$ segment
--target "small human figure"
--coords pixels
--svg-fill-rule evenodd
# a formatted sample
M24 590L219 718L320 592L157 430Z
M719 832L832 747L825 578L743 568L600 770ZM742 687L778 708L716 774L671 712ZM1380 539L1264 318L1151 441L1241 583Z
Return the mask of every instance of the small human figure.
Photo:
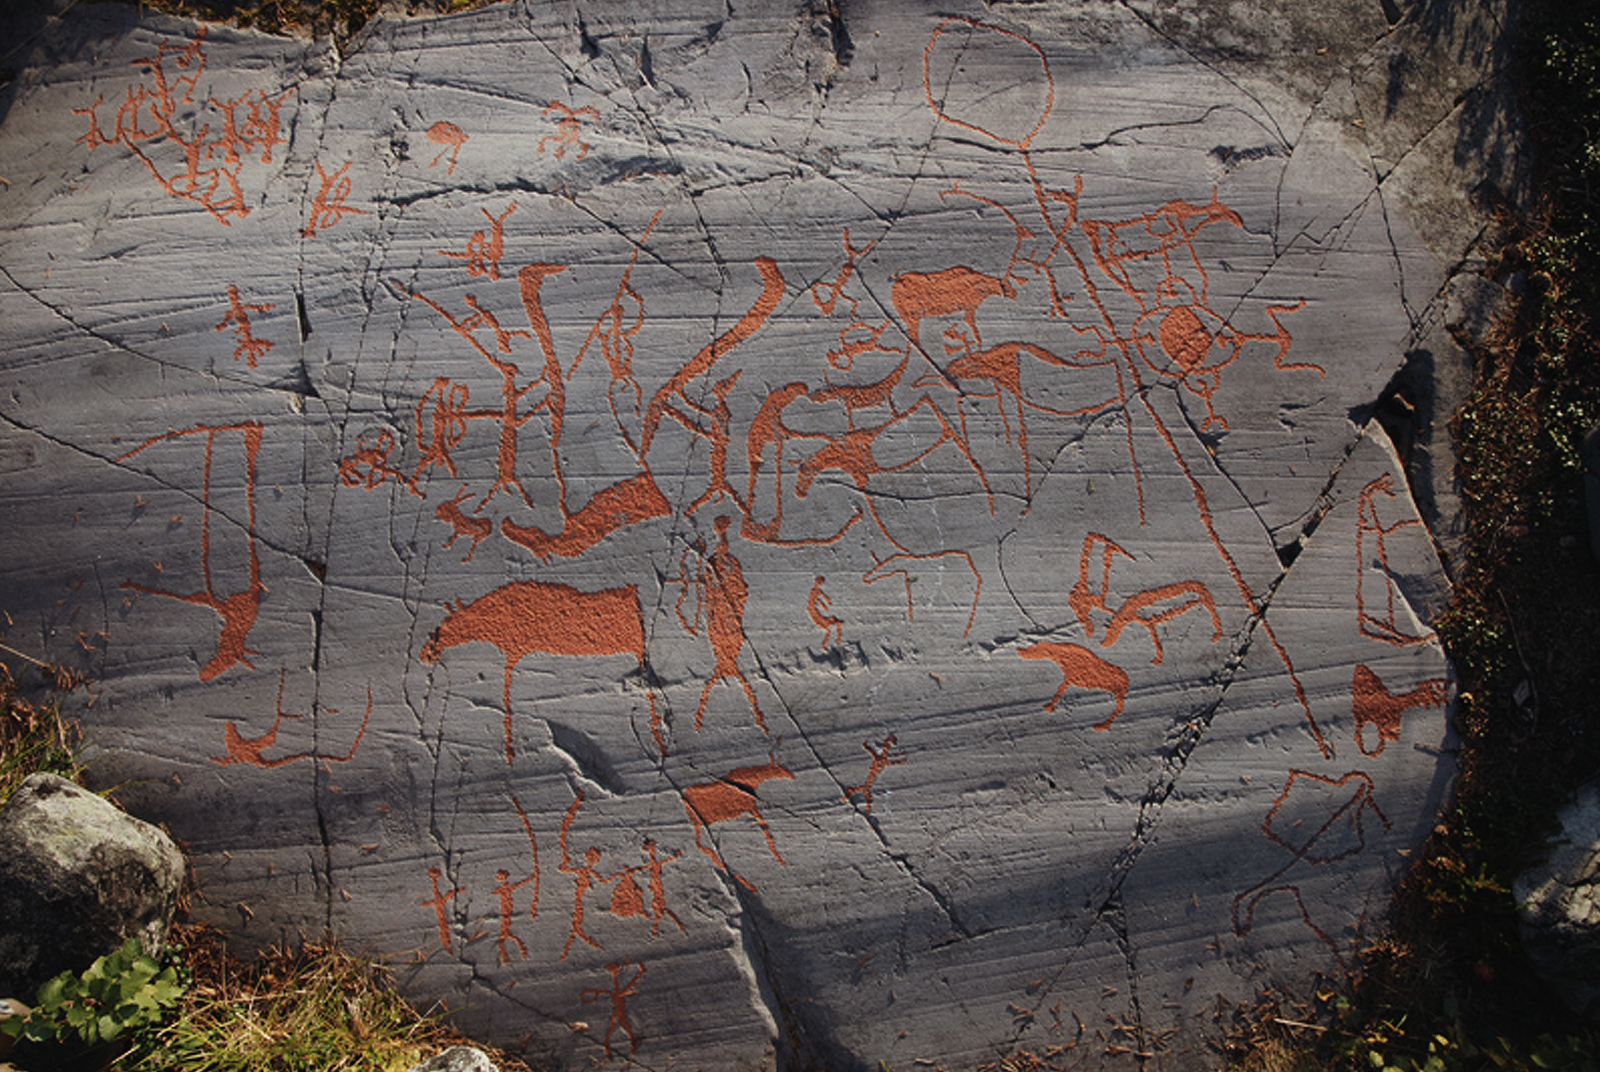
M871 758L869 770L863 783L846 789L844 795L845 802L849 803L852 797L859 795L863 798L866 813L871 814L873 803L873 786L879 775L889 766L902 765L907 762L907 757L891 755L897 743L897 736L891 733L875 749L869 741L863 741L863 747Z
M842 645L842 630L843 620L829 613L831 605L829 598L822 590L826 578L821 575L817 575L807 600L807 610L813 621L823 631L822 644L825 651L830 646L829 639L831 634L834 638L834 642Z
M433 898L419 903L435 910L441 945L447 950L451 949L448 921L445 911L446 904L464 890L464 887L456 887L446 892L440 892L439 881L443 874L442 870L438 865L429 866L428 873L433 887Z
M645 865L651 898L650 913L652 920L652 937L658 936L660 923L663 916L670 916L681 932L685 929L681 919L667 907L662 876L664 865L681 857L682 850L675 851L670 857L658 858L656 850L656 841L647 837L642 844L649 858L649 863Z
M609 990L601 988L585 988L580 993L580 1000L585 1004L605 998L611 998L611 1012L604 1038L605 1053L608 1059L612 1057L611 1039L615 1029L620 1026L628 1037L630 1055L636 1052L638 1043L627 1015L626 998L633 995L645 972L645 965L641 962L638 966L638 971L626 985L621 983L620 976L628 961L610 963L605 967L612 977L612 986Z
M516 942L525 960L528 956L528 951L522 940L511 931L512 918L515 914L514 894L528 883L533 883L533 893L530 908L530 919L537 919L540 884L539 860L536 840L525 812L514 794L511 799L528 837L532 862L532 871L528 876L514 883L510 882L510 872L504 869L497 871L498 884L494 892L498 896L500 904L500 935L496 945L501 965L508 963L509 958L505 950L505 944L508 939Z
M627 872L604 876L598 869L602 854L599 848L592 846L585 851L583 864L574 864L570 856L568 840L571 826L583 801L583 792L579 790L562 823L559 839L562 859L558 870L574 876L574 904L569 935L559 959L567 959L574 939L581 938L594 949L603 948L584 929L585 898L592 888L614 881Z
M448 152L450 159L446 175L452 174L461 148L469 139L463 130L454 123L441 120L433 124L426 132L427 140L444 147L428 165L431 170Z
M498 884L494 891L499 899L500 907L500 933L497 943L499 963L505 966L510 960L505 948L507 940L515 941L520 950L524 960L528 958L528 952L526 945L511 929L512 918L515 913L514 895L520 888L537 879L537 874L532 874L514 883L510 883L510 871L501 868L496 874Z
M577 147L576 160L582 161L591 147L579 138L582 119L599 120L599 112L594 106L586 106L575 110L560 101L551 101L541 114L547 117L554 113L561 113L555 134L542 137L538 143L537 152L544 153L547 143L553 142L555 146L554 157L562 159L569 147Z
M229 285L228 290L230 309L221 322L215 326L215 330L221 331L233 324L238 343L232 357L236 361L245 356L249 368L256 368L259 357L274 347L275 343L253 336L249 312L265 313L275 308L275 304L242 303L237 286Z

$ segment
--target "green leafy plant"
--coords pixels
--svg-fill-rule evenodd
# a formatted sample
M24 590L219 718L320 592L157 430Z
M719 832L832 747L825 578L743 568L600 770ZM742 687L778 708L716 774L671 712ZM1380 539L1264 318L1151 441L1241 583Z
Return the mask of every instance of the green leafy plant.
M130 1037L139 1030L158 1024L167 1010L175 1007L186 989L176 966L164 965L142 951L138 938L130 938L118 951L99 958L79 976L66 971L45 983L39 991L33 1011L26 1017L13 1017L0 1023L0 1030L21 1041L88 1048Z

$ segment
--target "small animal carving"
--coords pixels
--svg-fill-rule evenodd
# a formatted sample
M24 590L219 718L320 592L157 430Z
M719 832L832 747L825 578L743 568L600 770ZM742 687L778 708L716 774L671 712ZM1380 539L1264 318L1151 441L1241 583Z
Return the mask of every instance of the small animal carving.
M775 779L793 779L794 775L769 755L769 764L737 768L718 780L687 786L683 792L685 810L692 825L696 844L720 869L729 873L742 885L753 892L757 889L741 876L735 875L720 855L701 840L701 834L710 825L747 815L754 820L763 833L774 858L781 864L787 865L778 851L771 830L760 812L755 790L765 781Z
M1044 641L1017 650L1020 658L1032 660L1047 660L1056 664L1063 674L1063 683L1043 709L1053 712L1068 689L1073 687L1110 693L1117 701L1112 715L1092 728L1098 731L1107 731L1122 712L1129 686L1129 679L1126 672L1080 645L1068 643Z

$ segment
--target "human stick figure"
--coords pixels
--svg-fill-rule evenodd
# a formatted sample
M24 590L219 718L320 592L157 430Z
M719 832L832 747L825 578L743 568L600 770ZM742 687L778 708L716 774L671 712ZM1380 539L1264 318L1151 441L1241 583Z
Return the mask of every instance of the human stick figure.
M515 911L514 894L525 885L533 884L533 898L530 908L530 919L537 919L540 874L537 846L533 831L520 802L513 795L512 802L528 836L533 866L530 874L514 883L510 882L510 871L501 868L496 874L498 884L494 891L499 899L500 915L500 934L497 944L499 960L502 966L510 961L504 947L507 940L515 941L525 960L528 956L528 950L522 940L510 930Z
M875 749L869 741L863 741L863 747L871 757L869 770L863 783L846 789L844 795L845 802L850 803L852 797L859 795L863 798L866 813L871 814L873 803L873 786L879 775L889 766L902 765L907 762L907 757L891 755L897 741L897 736L891 733Z
M422 906L434 908L442 947L448 951L451 947L448 921L445 911L446 904L463 891L465 887L455 887L446 892L440 892L439 881L443 874L442 870L438 865L429 866L428 873L433 887L433 898L419 902Z
M611 962L606 967L612 978L612 988L585 988L580 993L580 1000L585 1004L605 998L611 998L611 1011L603 1041L607 1060L612 1057L611 1039L616 1028L620 1027L628 1037L630 1057L637 1050L638 1042L627 1014L626 999L634 994L645 972L645 965L640 962L636 973L626 985L622 983L620 977L629 962Z
M573 875L575 884L573 908L569 935L559 959L564 960L569 954L574 939L581 938L594 949L603 948L584 929L585 900L591 889L615 881L624 875L626 871L604 876L597 868L603 854L599 848L592 846L585 851L583 864L574 864L569 853L569 836L571 826L583 801L583 791L579 789L565 816L560 831L559 840L561 855L560 871Z
M831 604L829 598L822 589L825 582L825 576L817 575L807 600L807 611L813 621L823 632L822 644L825 651L830 645L829 638L832 634L835 643L842 644L842 631L843 619L830 615Z

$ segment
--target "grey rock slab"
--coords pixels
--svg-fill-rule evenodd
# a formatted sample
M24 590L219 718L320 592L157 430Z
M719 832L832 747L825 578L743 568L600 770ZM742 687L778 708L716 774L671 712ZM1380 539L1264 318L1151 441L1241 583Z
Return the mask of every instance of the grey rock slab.
M40 773L21 781L0 812L0 912L6 922L0 933L0 991L31 998L39 985L64 971L78 972L135 937L153 955L163 946L185 876L184 858L167 834L120 811L110 803L58 775Z
M429 1059L414 1066L408 1072L498 1072L498 1066L493 1063L484 1052L473 1047L457 1045L449 1048Z
M1458 89L1490 103L1496 68L1432 24L1392 32L1381 5L1257 5L1232 23L1197 5L738 5L569 7L511 2L441 19L376 21L343 50L95 5L48 23L5 99L0 197L0 453L6 641L90 671L100 697L87 720L109 778L190 846L207 913L247 946L329 929L394 958L408 992L446 1002L462 1026L550 1063L978 1065L1022 1047L1072 1046L1089 1065L1204 1067L1215 1001L1249 1001L1265 973L1286 987L1339 967L1430 823L1449 778L1443 657L1425 624L1448 590L1400 458L1369 418L1396 374L1454 318L1451 279L1481 229L1462 200L1460 227L1436 233L1428 215L1511 159L1442 151ZM1394 115L1373 114L1375 79L1411 54L1429 85L1401 81ZM1309 846L1286 823L1327 829Z
M1600 819L1600 787L1590 782L1576 791L1556 817L1558 829L1540 863L1519 875L1513 884L1524 951L1566 1004L1585 1018L1593 1019L1600 1008L1600 984L1593 973L1595 929L1600 917L1597 903L1596 824Z

